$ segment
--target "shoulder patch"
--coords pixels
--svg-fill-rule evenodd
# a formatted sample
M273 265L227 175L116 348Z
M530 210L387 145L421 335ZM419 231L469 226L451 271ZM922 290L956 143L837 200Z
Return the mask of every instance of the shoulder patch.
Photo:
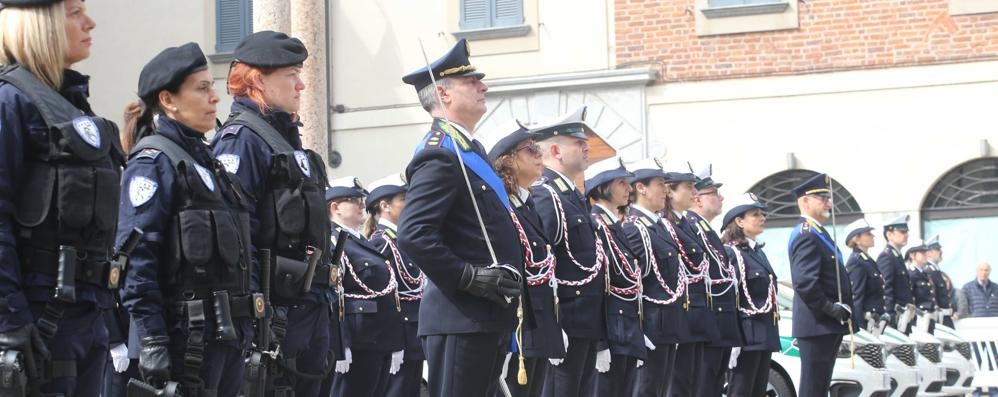
M440 131L434 130L428 138L424 146L425 147L440 147L442 144L444 136L444 133Z
M810 232L811 230L811 226L809 222L802 222L801 224L801 228L800 228L802 232Z
M197 173L204 184L210 191L215 192L215 187L213 177L210 171L202 166L194 163L194 167Z
M562 179L559 178L554 180L555 184L562 193L567 192L569 189L567 185Z
M239 124L233 124L223 128L223 129L218 132L219 137L225 137L229 135L237 135L244 125Z
M129 194L129 199L133 207L137 208L148 202L155 194L158 188L158 183L144 176L134 176L130 179L128 188Z
M217 156L216 158L223 166L228 173L232 174L236 174L239 168L241 159L239 155L227 153L224 153Z
M145 158L154 159L159 156L162 152L157 149L148 148L141 151L135 154L134 158Z

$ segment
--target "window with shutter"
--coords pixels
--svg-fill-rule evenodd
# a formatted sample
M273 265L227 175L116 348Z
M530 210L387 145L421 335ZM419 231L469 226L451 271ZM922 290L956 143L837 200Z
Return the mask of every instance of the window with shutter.
M523 10L523 0L460 0L460 19L459 26L461 30L469 30L504 27L522 25L524 21Z
M252 0L216 0L216 44L215 49L216 53L231 53L242 39L252 32Z

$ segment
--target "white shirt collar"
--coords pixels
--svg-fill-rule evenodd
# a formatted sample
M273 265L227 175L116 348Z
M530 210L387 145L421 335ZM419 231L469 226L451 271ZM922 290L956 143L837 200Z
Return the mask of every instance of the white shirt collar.
M680 211L673 210L673 213L678 217L681 219L685 218L688 211L678 212Z
M456 123L450 122L451 127L452 126L460 132L469 142L474 140L474 138L465 128L461 126Z
M338 226L344 230L345 230L356 238L361 239L362 239L361 234L356 230L343 225L337 223L337 227Z
M746 237L746 240L751 248L754 250L758 243L754 240Z
M379 218L378 223L390 229L395 232L397 232L397 225L389 221L382 217L383 218Z
M650 218L655 222L659 221L661 217L657 214L653 212L648 210L641 206L637 204L632 204L632 207L638 210Z
M521 201L521 202L525 202L529 199L530 195L530 191L522 187L518 187L518 196Z
M616 213L616 211L613 211L599 203L595 204L602 209L611 219L615 223L619 222L619 218Z
M574 185L574 181L567 177L563 174L558 171L551 168L552 172L553 171L566 181L568 185L571 190L578 190L575 184Z

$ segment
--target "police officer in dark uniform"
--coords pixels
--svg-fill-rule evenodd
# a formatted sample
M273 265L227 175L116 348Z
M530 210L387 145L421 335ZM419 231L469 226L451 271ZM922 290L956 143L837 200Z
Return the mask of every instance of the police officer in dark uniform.
M112 295L121 276L110 266L117 215L118 183L123 160L115 124L94 114L88 102L88 77L69 68L90 56L90 33L95 26L82 0L0 0L0 11L4 32L0 36L0 173L0 350L20 353L29 378L29 390L71 396L97 395L101 389L108 356L108 334L101 312L113 306ZM16 379L18 367L10 353L0 363L0 376L13 381L0 385L1 395L19 395ZM56 15L65 13L65 24L57 24Z
M643 330L649 341L646 362L638 371L635 397L661 397L667 395L670 382L673 377L676 345L691 340L687 318L687 282L680 257L680 243L670 230L674 231L658 213L672 211L667 180L670 176L665 173L656 159L644 159L633 164L628 169L634 175L630 180L633 191L631 203L627 217L622 224L622 230L627 239L627 244L635 255L642 270ZM672 177L692 183L693 179L691 174L687 176L673 175Z
M697 374L699 395L706 396L720 397L724 391L725 374L732 349L743 344L737 308L738 292L734 269L726 255L719 235L712 229L710 222L721 213L724 198L719 191L723 184L712 180L712 164L706 163L696 174L694 204L687 213L687 221L693 224L703 251L710 262L709 269L709 289L711 309L717 322L718 338L704 345L700 370Z
M892 314L904 312L906 306L913 303L910 279L900 250L908 243L908 215L903 215L889 222L883 226L883 232L888 244L876 260L878 268L885 279L885 304L894 318L894 325L897 325L897 316Z
M671 376L669 395L677 397L688 396L699 396L703 391L698 376L704 364L703 351L706 344L715 341L720 342L721 338L711 298L710 264L716 254L709 252L698 232L699 226L688 219L689 211L694 205L696 190L695 186L696 178L686 161L671 161L662 166L666 172L670 206L664 217L667 221L666 228L670 235L674 235L681 261L685 267L688 299L687 309L685 313L689 330L687 336L677 347L675 363Z
M268 382L267 389L293 390L298 397L319 395L322 382L331 372L336 355L332 346L339 317L333 315L336 271L330 267L327 251L330 227L325 208L324 191L327 184L325 163L319 154L302 146L299 129L301 125L297 115L300 93L305 87L299 76L302 64L307 60L308 51L298 39L274 31L260 31L247 36L234 51L234 62L228 74L228 92L234 96L230 117L213 140L214 156L225 166L227 171L237 176L246 193L244 199L249 207L252 236L257 258L263 253L270 252L271 275L261 275L273 279L270 298L276 309L271 324L270 346L258 346L269 341L258 338L257 347L268 351L278 347L281 354L277 362L268 364L280 368ZM307 274L310 260L316 262L314 274ZM312 285L303 285L308 279Z
M489 151L489 159L508 192L515 218L514 225L525 255L523 259L527 288L525 298L530 304L535 323L535 327L522 327L515 336L517 351L508 355L504 380L510 396L519 397L536 397L541 395L550 359L559 360L564 358L566 340L559 322L556 299L557 280L554 276L555 266L555 257L550 239L547 235L530 194L529 188L543 173L542 155L534 140L535 136L518 124L516 130L498 141ZM526 376L526 385L518 383L522 357L522 373ZM496 393L496 397L504 397L505 393Z
M395 259L383 254L380 249L363 237L359 231L364 215L364 199L367 194L355 177L344 177L331 182L330 186L325 195L329 205L329 213L335 232L348 231L340 263L344 271L342 279L345 317L342 327L344 349L350 349L352 361L347 371L335 375L333 386L333 395L345 397L358 397L363 396L378 397L386 395L389 376L398 372L402 362L404 340L400 298L395 273Z
M777 277L757 238L765 229L765 204L760 203L753 193L746 193L737 200L724 215L721 227L726 254L730 264L734 267L738 277L739 299L738 314L745 346L731 348L731 361L725 364L732 370L726 394L730 397L756 397L765 395L772 353L780 350L779 319L777 299Z
M789 245L791 272L795 294L793 306L793 335L796 339L801 359L801 374L798 393L799 397L814 397L827 395L838 348L844 335L850 331L847 323L850 318L852 299L850 282L841 262L841 256L832 237L822 224L828 217L832 209L830 179L824 174L817 174L793 189L802 218L791 234Z
M413 85L419 94L421 106L435 119L405 171L409 186L399 228L399 246L428 277L420 309L419 333L423 340L428 369L430 396L489 396L496 391L504 357L509 348L509 338L516 325L516 298L522 291L522 280L518 264L522 262L523 254L511 216L508 194L488 162L486 152L470 133L485 112L485 94L487 87L480 79L485 75L470 64L467 42L462 39L444 56L428 66L403 77L403 82Z
M418 324L419 308L426 277L405 253L398 248L398 221L405 204L406 185L399 174L394 174L372 182L366 205L369 216L365 224L365 232L369 237L369 241L386 257L393 260L395 276L401 307L404 338L404 353L401 368L388 379L386 397L418 397L422 382L423 362L425 358L418 335Z
M942 248L938 234L925 241L926 251L926 256L928 263L929 274L932 279L936 289L935 295L938 312L939 321L950 328L954 327L952 319L953 311L950 298L952 295L952 284L948 276L941 270L940 263L942 260Z
M607 339L599 343L596 362L597 374L591 396L632 396L636 387L638 363L647 359L647 349L656 347L644 336L641 323L643 318L642 285L642 271L637 256L633 254L621 226L620 209L628 206L631 189L627 179L635 176L625 169L621 159L615 156L593 164L585 170L587 196L593 203L591 215L607 260L607 284L606 309Z
M912 290L913 302L919 310L932 313L936 310L936 289L931 271L928 267L928 263L926 255L927 248L920 239L912 239L909 243L903 250L902 254L905 259L910 282L912 286Z
M161 51L142 70L137 88L144 110L125 132L126 137L141 138L133 148L121 185L123 199L119 208L118 245L124 244L131 230L138 228L145 232L130 258L121 300L132 316L140 344L139 369L145 383L161 388L168 381L180 382L184 395L236 395L242 385L245 353L253 339L252 321L263 316L263 302L251 280L253 267L246 202L237 182L212 155L203 135L214 127L216 106L219 100L204 56L197 44L188 43Z
M597 343L606 337L604 307L605 285L605 259L597 255L597 241L595 227L591 218L589 204L575 181L581 181L588 162L588 134L593 132L585 122L585 105L552 121L546 122L532 128L531 132L537 134L543 154L545 169L541 182L532 188L532 197L547 233L553 239L558 266L555 271L558 282L559 312L562 326L569 338L565 360L549 370L544 388L544 396L578 396L584 381L594 376Z
M853 301L852 313L854 326L858 329L871 329L877 326L882 319L889 320L888 312L884 300L884 280L874 260L866 253L874 244L872 229L863 217L845 226L845 243L852 251L846 263L846 268L851 282Z

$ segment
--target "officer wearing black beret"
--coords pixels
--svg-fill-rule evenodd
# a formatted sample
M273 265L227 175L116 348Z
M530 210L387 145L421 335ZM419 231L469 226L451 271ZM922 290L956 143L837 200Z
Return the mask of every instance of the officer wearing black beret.
M303 147L300 136L301 121L297 113L300 107L300 94L306 88L300 77L301 66L307 60L308 52L302 42L281 32L261 31L246 36L234 50L227 83L233 101L228 119L216 135L213 145L213 155L238 179L247 192L244 198L250 208L250 219L257 258L268 249L273 263L269 277L274 280L271 299L276 309L272 320L273 336L269 342L280 348L279 363L269 364L281 368L272 383L279 389L293 389L296 396L316 396L322 394L322 378L328 378L332 370L330 355L339 357L342 353L337 351L338 320L335 290L336 273L329 263L330 226L323 196L327 183L325 162L319 153ZM305 274L310 259L317 262L315 273L309 279ZM276 282L291 277L292 283ZM312 285L304 285L310 279Z
M122 298L131 316L139 342L139 368L143 382L159 389L168 381L179 382L185 395L236 395L242 388L245 352L253 337L252 322L264 316L264 303L253 280L253 258L246 210L237 182L212 155L203 135L215 127L214 115L218 101L205 57L196 43L164 49L143 68L138 87L144 110L123 134L140 138L133 148L121 183L122 195L128 198L120 201L117 244L125 244L131 230L138 228L145 232L129 260Z
M99 395L109 353L109 338L102 311L113 307L121 274L110 265L119 197L118 185L124 157L119 146L118 129L111 121L95 115L89 103L89 78L71 68L90 56L90 36L95 26L82 0L0 0L0 14L4 18L0 39L0 177L0 350L20 353L31 391L55 395ZM21 395L16 381L0 383L0 395ZM15 364L7 360L2 377L15 380ZM124 340L117 337L116 346Z
M793 307L793 335L797 340L801 361L801 373L799 395L805 397L827 395L837 351L844 334L849 332L852 298L850 281L842 264L842 256L830 234L823 225L832 210L830 179L824 174L817 174L793 189L801 215L801 220L791 233L789 248L792 281L795 293Z
M430 396L485 396L495 392L504 357L509 347L509 338L516 325L516 298L522 293L521 266L524 257L511 216L508 193L488 161L484 148L470 133L486 111L485 93L488 88L480 79L484 76L470 63L467 42L462 39L445 55L431 64L403 77L403 82L415 86L422 106L434 120L405 171L409 186L399 228L399 246L428 277L420 309L419 334L423 337L429 377Z

